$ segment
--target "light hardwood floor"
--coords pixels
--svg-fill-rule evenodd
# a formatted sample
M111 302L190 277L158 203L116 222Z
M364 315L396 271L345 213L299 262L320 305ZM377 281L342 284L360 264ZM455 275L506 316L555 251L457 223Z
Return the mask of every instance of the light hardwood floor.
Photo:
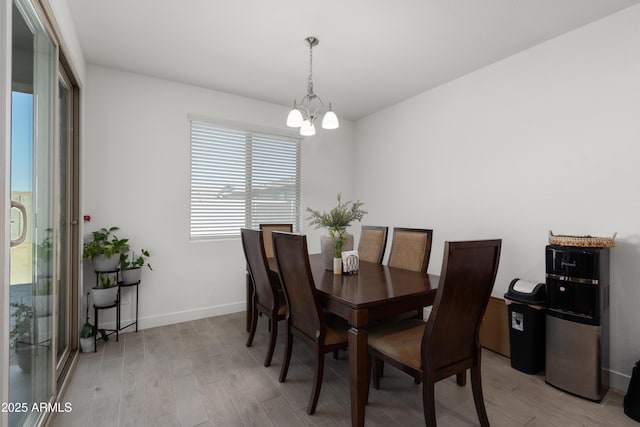
M324 381L316 413L308 417L305 410L311 387L313 355L308 347L294 338L293 355L287 383L277 382L284 349L282 326L272 364L266 369L263 362L268 340L266 319L260 319L254 345L250 348L245 347L244 312L123 334L119 342L111 340L104 345L99 344L98 353L82 354L70 384L61 401L72 403L73 412L57 414L51 424L58 427L91 426L349 426L349 390L347 353L342 352L339 361L327 355ZM482 367L483 387L488 416L493 427L520 426L534 427L543 426L639 426L622 412L622 394L611 391L600 404L572 396L545 384L543 376L526 375L511 368L508 359L484 349ZM388 366L379 391L372 389L366 416L367 426L424 426L420 389L410 377ZM478 426L469 381L466 387L458 387L453 377L436 384L436 410L438 425L442 427Z

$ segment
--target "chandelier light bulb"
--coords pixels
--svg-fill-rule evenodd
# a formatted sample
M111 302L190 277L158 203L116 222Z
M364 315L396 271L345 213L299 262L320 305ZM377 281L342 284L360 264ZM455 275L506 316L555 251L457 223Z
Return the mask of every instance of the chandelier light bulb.
M294 107L289 113L287 119L287 126L297 128L302 126L303 122L303 117L300 111L296 108L294 103Z
M316 134L316 132L314 124L312 123L311 123L308 119L303 122L301 127L300 128L300 135L305 136L312 136Z
M326 112L323 118L322 123L322 128L325 129L330 129L328 130L337 129L339 126L339 122L337 117L335 113L330 109L330 110Z

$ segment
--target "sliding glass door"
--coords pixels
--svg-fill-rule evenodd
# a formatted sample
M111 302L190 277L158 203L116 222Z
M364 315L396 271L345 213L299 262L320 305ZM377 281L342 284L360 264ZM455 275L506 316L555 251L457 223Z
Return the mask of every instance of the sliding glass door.
M61 378L66 372L77 341L77 260L77 203L77 130L75 124L77 120L77 90L59 62L58 48L42 15L31 0L14 0L12 18L11 166L11 241L10 264L10 318L9 401L30 408L35 404L48 403L55 398ZM9 415L9 426L36 425L45 412L12 411Z

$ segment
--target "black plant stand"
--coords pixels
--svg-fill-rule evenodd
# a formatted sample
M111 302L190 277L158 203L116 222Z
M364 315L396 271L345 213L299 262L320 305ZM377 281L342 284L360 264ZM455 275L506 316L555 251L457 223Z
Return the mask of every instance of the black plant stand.
M117 328L119 331L135 325L135 332L138 332L138 305L139 295L138 290L140 281L136 281L138 282L126 283L121 282L117 285L119 286L118 295L118 304L120 304L120 297L122 289L130 287L135 286L136 295L135 316L135 321L121 327L120 308L118 305L117 318Z
M96 306L94 303L94 316L96 328L99 328L99 323L98 314L100 310L108 309L116 307L116 316L118 320L120 316L120 311L119 296L116 301L108 305L102 306ZM108 336L109 336L115 333L116 335L116 341L120 340L119 339L119 330L117 324L115 329L104 329ZM94 336L94 352L97 352L97 332Z
M116 341L120 340L119 339L118 328L118 320L120 316L120 300L119 288L118 293L115 301L107 305L101 306L96 306L95 303L93 304L94 308L94 315L95 325L96 329L99 329L99 323L98 316L99 310L109 309L116 307L116 329L105 329L106 335L109 336L116 334ZM120 269L118 268L112 270L96 271L96 286L98 286L100 274L115 274L117 279ZM97 352L97 338L98 332L94 336L94 352Z

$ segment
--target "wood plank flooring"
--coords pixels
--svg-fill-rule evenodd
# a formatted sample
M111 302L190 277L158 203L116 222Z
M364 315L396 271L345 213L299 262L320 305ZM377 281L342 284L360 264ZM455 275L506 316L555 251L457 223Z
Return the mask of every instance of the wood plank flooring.
M244 328L245 313L228 315L122 334L120 340L99 344L98 353L82 354L68 389L60 401L72 403L73 412L57 414L50 424L57 427L114 426L350 426L349 405L348 354L342 351L339 361L327 355L324 381L316 413L309 417L305 411L311 388L313 355L309 347L294 339L293 356L286 384L277 382L284 349L283 330L279 329L278 342L271 367L262 367L268 339L266 318L260 318L254 344L250 349L245 346L247 335ZM543 376L526 375L511 368L507 358L485 349L482 364L483 387L488 416L493 427L639 426L636 422L625 416L622 410L623 395L611 391L600 404L572 396L545 384ZM409 377L387 365L380 390L371 390L365 423L370 427L424 426L420 387ZM453 377L436 384L436 413L439 427L478 426L470 385L458 388Z

